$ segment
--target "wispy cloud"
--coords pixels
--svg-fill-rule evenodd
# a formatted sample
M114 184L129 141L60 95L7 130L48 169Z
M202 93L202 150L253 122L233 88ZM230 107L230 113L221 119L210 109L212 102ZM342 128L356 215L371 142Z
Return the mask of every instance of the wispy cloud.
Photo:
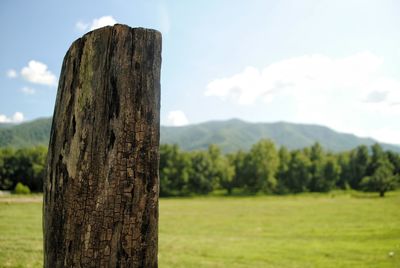
M259 100L269 101L278 94L285 92L288 94L295 95L303 99L305 95L320 93L343 91L356 91L365 95L375 90L380 85L376 84L385 80L385 84L399 81L388 81L387 77L379 76L379 69L383 62L383 59L369 52L363 52L347 57L337 59L322 55L310 55L283 60L269 65L263 69L259 69L254 67L248 67L242 72L229 77L215 79L208 84L205 93L206 96L215 96L224 99L229 99L239 104L244 105L252 104Z
M19 123L23 121L24 120L24 116L23 113L19 112L15 112L11 117L7 117L6 115L0 114L0 123Z
M294 98L297 103L305 103L310 104L315 101L328 100L334 105L339 104L334 101L344 101L356 104L374 105L379 104L383 108L389 108L394 103L400 102L400 81L381 74L380 70L383 63L383 59L367 51L347 57L337 59L322 55L313 55L283 60L269 65L263 69L248 67L242 72L228 77L216 79L210 82L206 87L205 95L218 97L224 100L229 100L241 105L251 105L260 101L268 103L279 96Z
M188 124L189 122L184 112L180 110L176 110L174 111L170 111L168 114L167 119L167 123L168 125L177 126L183 126Z
M41 62L33 60L29 61L28 66L22 68L21 73L21 75L25 80L35 84L38 84L52 86L56 86L57 84L57 79L55 75L49 70L48 69L47 65Z
M264 105L278 107L280 112L285 114L285 120L320 124L329 126L341 131L351 132L360 135L372 136L381 139L393 138L395 135L383 134L385 130L373 132L366 118L374 117L376 130L379 124L383 127L383 121L377 118L398 118L400 111L400 81L384 74L384 59L368 51L364 51L346 57L336 58L318 54L310 55L282 60L271 64L264 68L246 67L242 72L226 77L215 79L209 82L204 92L205 96L213 97L242 106ZM358 131L362 129L370 129L367 131Z
M82 21L78 21L75 25L76 29L81 32L90 31L106 26L111 26L117 23L117 22L113 17L108 15L109 16L104 16L97 18L93 19L91 23L86 22Z
M23 87L22 89L21 87L21 92L27 95L33 95L37 92L36 91L34 88L28 87Z
M16 71L17 70L12 69L9 69L6 74L8 78L11 78L12 79L17 77L18 75Z
M387 91L381 91L375 90L377 91L373 91L368 94L365 100L367 102L374 103L378 103L383 102L387 100L387 97L389 92Z
M75 25L76 29L81 32L82 32L86 31L89 27L89 23L85 23L81 21L78 21Z

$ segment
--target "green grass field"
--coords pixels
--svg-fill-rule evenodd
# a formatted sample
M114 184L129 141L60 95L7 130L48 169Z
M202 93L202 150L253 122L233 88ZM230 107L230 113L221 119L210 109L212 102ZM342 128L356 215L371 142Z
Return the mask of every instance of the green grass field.
M177 199L160 199L159 267L325 267L400 267L400 192L391 192L385 199L359 193L305 194L296 196L250 197L204 197ZM17 197L10 200L0 197L0 267L42 267L41 202L29 202L21 203ZM391 251L394 255L388 256Z

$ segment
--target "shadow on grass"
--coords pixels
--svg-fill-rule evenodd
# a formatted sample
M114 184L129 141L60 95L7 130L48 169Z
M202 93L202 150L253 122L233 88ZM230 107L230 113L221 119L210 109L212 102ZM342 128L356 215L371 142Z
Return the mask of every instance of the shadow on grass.
M351 195L351 197L355 198L368 199L383 199L389 197L389 198L393 196L394 195L390 193L386 193L384 197L381 197L380 198L379 193L373 192L368 193L362 192L353 192Z

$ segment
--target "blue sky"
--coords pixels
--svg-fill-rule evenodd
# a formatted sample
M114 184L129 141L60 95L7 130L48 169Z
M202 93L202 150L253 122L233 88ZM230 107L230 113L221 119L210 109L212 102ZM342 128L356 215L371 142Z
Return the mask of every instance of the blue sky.
M325 125L339 131L372 137L381 141L400 144L400 52L398 28L400 24L400 2L393 0L350 0L326 1L322 0L262 1L220 1L216 0L202 1L38 1L4 0L0 2L1 41L0 46L0 122L19 122L52 115L62 60L71 43L92 28L116 22L136 27L148 27L160 30L163 36L162 93L161 119L163 125L180 125L233 118L256 122L284 121Z

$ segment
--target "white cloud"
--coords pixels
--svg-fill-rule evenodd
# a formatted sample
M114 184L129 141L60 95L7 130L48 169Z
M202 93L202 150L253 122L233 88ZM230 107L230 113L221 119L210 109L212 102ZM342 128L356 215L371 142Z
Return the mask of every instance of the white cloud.
M230 99L242 105L254 104L258 99L268 102L276 95L284 92L295 95L302 99L305 93L323 93L335 91L342 91L355 90L365 94L372 90L371 81L375 86L378 79L383 78L376 75L379 68L383 64L383 59L374 55L369 52L361 52L346 58L336 59L319 54L288 59L273 63L261 70L254 67L248 67L241 73L225 78L215 79L208 84L205 93L206 96L215 96L225 99Z
M175 110L177 111L171 111L168 113L167 120L168 125L177 126L183 126L188 124L189 122L184 112L180 110Z
M390 127L400 115L400 80L384 75L384 59L366 51L346 57L335 58L317 54L287 59L273 63L262 69L247 67L241 72L228 77L216 79L208 83L204 95L212 96L244 106L257 105L265 105L266 109L273 106L276 110L268 110L272 112L279 110L275 119L279 120L326 125L340 131L354 133L358 135L371 136L386 142L394 142L395 134L400 132L400 126ZM285 118L279 118L279 113L285 113ZM400 143L399 138L396 143Z
M81 32L84 32L88 30L90 31L106 26L111 26L117 23L117 21L111 16L104 16L97 18L93 19L91 23L87 23L83 21L78 21L75 25L76 29Z
M87 30L89 26L89 24L82 21L78 21L75 25L76 29L81 32L83 32Z
M303 112L312 117L323 116L323 114L316 114L315 110L319 108L323 110L330 108L336 113L337 108L347 104L352 108L356 107L387 113L400 112L399 106L400 102L400 81L383 75L379 72L384 60L368 52L363 52L344 58L336 59L321 55L306 56L279 61L268 66L261 70L253 67L248 67L242 72L226 78L215 79L208 84L204 95L218 97L224 100L230 100L241 105L250 105L261 101L268 103L280 97L293 100L301 117Z
M223 99L230 98L236 101L240 104L251 104L259 97L265 96L267 94L272 91L272 87L266 85L269 81L263 77L259 70L253 67L246 67L243 72L232 76L227 78L217 79L211 82L207 86L207 90L205 93L206 96L215 96L219 97Z
M16 78L18 76L17 72L13 69L9 69L11 70L8 70L6 74L8 78Z
M49 70L48 69L47 65L41 62L33 60L29 61L28 66L22 68L21 73L22 77L26 80L32 83L45 85L52 86L56 86L57 84L57 79L55 75Z
M23 87L21 90L21 92L27 95L32 95L36 93L36 90L33 88L27 87Z
M19 112L17 112L13 115L12 120L12 121L16 123L21 122L24 120L24 116L23 113Z
M94 30L105 26L111 26L117 23L117 21L111 16L102 16L102 17L94 19L92 22L90 29L90 30Z
M367 96L365 100L366 102L377 103L385 101L387 98L388 92L386 91L371 91Z
M19 123L23 121L24 120L24 116L23 113L19 112L17 112L10 118L5 115L1 114L0 115L0 123Z

